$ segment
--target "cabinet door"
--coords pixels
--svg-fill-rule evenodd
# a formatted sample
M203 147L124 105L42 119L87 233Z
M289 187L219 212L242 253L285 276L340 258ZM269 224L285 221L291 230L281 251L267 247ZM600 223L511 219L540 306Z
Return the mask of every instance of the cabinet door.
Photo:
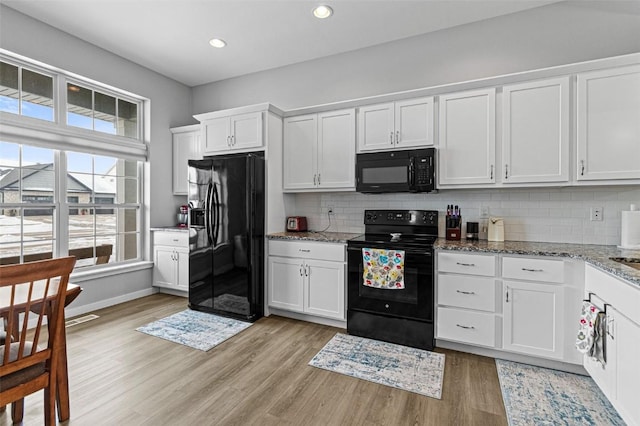
M615 341L615 354L607 353L607 363L611 359L612 355L615 356L616 376L616 386L615 397L618 403L617 406L624 420L631 424L640 424L640 401L638 395L638 385L640 382L640 368L638 364L640 357L640 325L633 322L621 313L611 309L615 314L613 326L613 338ZM606 313L609 315L609 308Z
M230 125L231 147L234 150L253 148L259 148L263 146L262 127L262 112L255 112L253 113L242 114L229 117Z
M284 175L283 186L285 190L306 189L311 189L316 187L317 179L317 114L308 115L288 118L284 120Z
M439 159L439 183L443 185L454 184L479 184L495 182L495 88L440 96L439 101Z
M305 273L307 281L304 303L304 311L308 313L336 319L345 320L345 308L344 304L345 296L345 267L344 263L309 260L306 263Z
M269 270L268 291L268 300L269 306L288 310L292 311L303 312L303 294L304 268L302 259L289 258L285 258L270 256L268 263Z
M317 183L320 188L355 188L355 109L349 109L318 114L318 170Z
M229 122L229 117L221 117L204 121L202 124L203 126L203 134L204 142L203 151L205 155L227 151L231 148L231 144Z
M177 269L176 274L176 285L178 289L187 291L189 288L189 251L185 249L175 249L175 253L174 257L176 258L175 264Z
M527 282L504 281L504 311L503 348L506 350L557 359L563 359L563 350L564 322L563 317L564 295L564 287L558 285Z
M569 178L569 77L558 78L503 87L503 149L501 175L504 183L567 182Z
M434 127L433 98L429 97L397 102L395 104L395 140L397 148L420 147L430 146L434 144Z
M394 107L394 103L383 104L361 107L358 111L358 152L371 151L388 150L395 147L395 140Z
M618 179L640 179L640 112L640 66L631 66L622 68L579 74L577 92L577 180Z
M176 195L186 195L188 191L188 160L203 158L200 149L200 135L201 133L200 126L195 126L195 130L176 133L173 134L173 193Z
M175 287L176 283L176 272L175 249L170 247L155 246L154 249L154 269L153 273L154 277L154 286L171 287Z

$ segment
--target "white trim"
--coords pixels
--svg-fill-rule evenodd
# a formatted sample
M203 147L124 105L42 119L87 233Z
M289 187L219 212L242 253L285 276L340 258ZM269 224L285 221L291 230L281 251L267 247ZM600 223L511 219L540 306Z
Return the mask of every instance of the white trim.
M92 303L72 308L65 308L65 317L66 319L81 315L101 309L119 304L140 298L154 294L158 291L152 288L147 289L141 290Z
M153 268L154 263L150 261L138 261L140 262L128 263L114 263L113 266L108 266L97 268L93 268L85 270L81 269L72 273L69 280L75 284L82 282L118 275Z

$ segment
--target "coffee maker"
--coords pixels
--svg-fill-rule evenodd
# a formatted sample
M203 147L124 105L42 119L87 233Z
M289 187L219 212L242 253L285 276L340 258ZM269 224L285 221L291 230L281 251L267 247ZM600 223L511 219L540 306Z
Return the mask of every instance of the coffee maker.
M177 226L181 228L186 228L188 225L188 207L187 205L183 205L179 207L179 212L177 215L177 222L178 222Z

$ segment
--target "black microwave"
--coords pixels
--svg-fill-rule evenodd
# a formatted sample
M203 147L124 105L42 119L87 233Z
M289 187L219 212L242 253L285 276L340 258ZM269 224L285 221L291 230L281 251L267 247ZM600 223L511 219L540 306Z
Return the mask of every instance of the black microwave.
M420 192L430 192L435 190L435 148L427 148L425 149L356 154L356 191L364 193Z

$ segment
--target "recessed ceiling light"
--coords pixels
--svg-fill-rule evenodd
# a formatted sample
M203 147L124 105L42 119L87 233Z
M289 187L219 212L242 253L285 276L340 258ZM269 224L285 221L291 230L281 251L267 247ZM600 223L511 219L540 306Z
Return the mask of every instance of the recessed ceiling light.
M332 15L333 11L331 7L324 5L319 5L321 6L316 7L313 11L314 16L320 19L324 19L329 17Z
M226 46L226 42L224 40L216 38L214 38L209 41L209 43L210 45L217 48L222 48Z

